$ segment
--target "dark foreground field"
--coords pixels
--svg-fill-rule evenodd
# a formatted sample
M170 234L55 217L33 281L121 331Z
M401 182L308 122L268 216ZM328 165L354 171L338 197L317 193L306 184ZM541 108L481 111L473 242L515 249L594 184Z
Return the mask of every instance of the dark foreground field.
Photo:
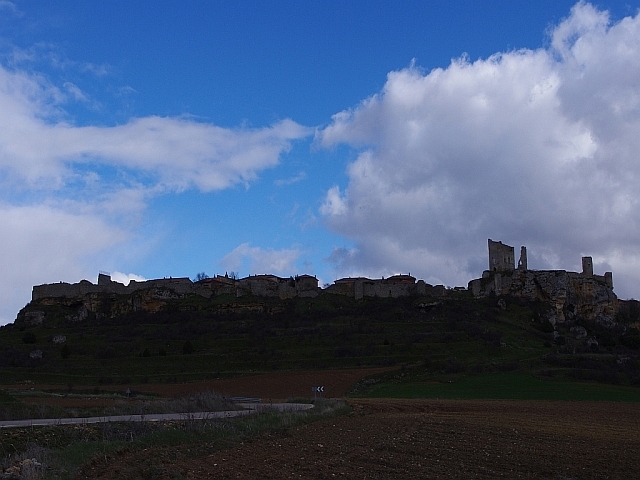
M258 437L231 449L217 450L214 444L206 455L195 457L168 447L153 447L144 451L131 452L121 451L116 455L106 455L85 467L78 478L324 478L500 478L588 479L593 478L622 479L637 478L640 466L640 403L476 400L439 400L351 399L352 412L347 415L331 418Z

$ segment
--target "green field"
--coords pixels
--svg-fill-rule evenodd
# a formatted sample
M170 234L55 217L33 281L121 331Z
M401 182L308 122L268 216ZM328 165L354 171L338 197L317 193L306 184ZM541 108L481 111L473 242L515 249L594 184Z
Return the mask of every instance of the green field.
M454 380L443 382L436 381L416 383L384 383L371 387L360 395L377 398L432 398L455 399L512 399L517 400L608 401L640 402L640 389L633 387L580 382L558 381L543 380L528 374L513 373L503 374L484 374L464 376Z

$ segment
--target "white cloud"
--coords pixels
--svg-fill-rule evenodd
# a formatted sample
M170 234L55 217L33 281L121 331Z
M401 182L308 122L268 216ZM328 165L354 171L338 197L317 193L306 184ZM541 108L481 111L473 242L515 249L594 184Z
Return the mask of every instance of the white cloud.
M195 121L188 117L154 117L136 118L123 125L108 127L87 126L79 127L63 121L61 107L66 94L41 78L0 68L0 168L11 173L16 179L29 181L32 185L46 182L61 185L74 168L104 166L124 170L152 183L174 190L180 190L195 187L203 191L222 189L238 183L246 184L255 179L260 171L277 165L281 154L289 150L291 141L308 136L312 131L290 120L283 120L269 127L253 129L243 128L229 129ZM65 89L76 99L82 99L83 93L74 85L65 83Z
M320 211L330 229L356 241L356 249L335 262L339 271L366 271L373 274L409 269L420 277L440 279L445 283L463 285L486 268L486 238L499 239L515 245L527 244L532 255L531 268L577 268L582 255L592 255L613 266L618 256L636 258L640 249L640 162L637 154L640 150L640 17L636 16L611 24L607 13L580 2L571 11L570 16L552 31L549 49L510 51L472 62L465 58L453 61L449 67L425 73L413 67L389 73L384 89L352 109L335 114L330 125L316 134L316 142L326 148L345 142L362 151L348 169L349 184L343 193L336 186L329 190ZM636 296L640 271L616 282L619 295Z
M337 216L345 215L347 212L347 207L346 200L342 196L340 190L338 186L333 186L327 193L324 201L320 208L320 212L322 215Z
M63 85L64 89L77 101L86 102L89 100L83 91L76 85L71 82L65 82Z
M0 223L2 230L0 237L0 262L2 269L0 277L0 325L14 320L17 313L30 299L32 285L62 281L76 282L83 278L95 278L95 272L91 272L85 261L91 256L115 246L127 240L127 233L109 225L96 216L68 212L45 206L36 206L22 207L2 205L0 209Z
M250 274L268 274L291 275L296 273L297 269L295 263L302 255L302 251L296 248L276 250L272 249L264 249L260 247L253 247L248 243L243 243L229 253L220 261L220 265L226 270L235 272L246 271Z
M71 82L56 86L43 75L0 65L0 203L0 223L3 227L0 257L0 324L13 320L19 309L27 303L32 285L60 281L76 282L88 275L94 278L96 266L109 257L108 264L119 264L113 259L125 257L127 253L113 254L115 246L125 253L134 241L140 218L151 197L191 189L207 192L250 183L264 170L278 165L281 155L290 149L292 141L309 136L313 131L290 120L283 120L263 128L225 128L197 121L187 116L133 118L124 124L115 126L77 126L72 123L65 108L70 101L92 102L81 89ZM257 254L253 261L261 268L273 266L287 267L285 257L278 262L278 254L273 252L271 263ZM118 273L121 282L140 277Z
M308 177L307 176L306 172L302 171L296 175L292 177L284 179L279 179L274 182L275 185L280 187L294 184L304 180Z
M131 280L142 282L148 280L142 276L135 274L131 273L127 274L120 272L116 271L110 273L111 279L113 281L121 283L125 285L129 284Z
M0 0L0 11L5 10L10 12L17 16L21 16L23 15L21 11L19 11L15 4L13 2L6 0Z

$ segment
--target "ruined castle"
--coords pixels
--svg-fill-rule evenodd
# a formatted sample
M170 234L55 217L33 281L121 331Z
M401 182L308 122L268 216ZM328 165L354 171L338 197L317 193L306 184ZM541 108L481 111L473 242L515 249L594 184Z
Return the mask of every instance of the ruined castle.
M514 248L501 242L496 242L488 239L489 262L489 269L483 272L482 278L471 280L467 288L477 297L510 295L533 301L537 300L550 303L554 309L549 319L552 323L563 321L579 316L607 324L613 322L618 309L618 300L613 290L612 272L606 272L603 276L594 274L592 257L582 257L582 272L571 272L563 270L528 270L526 247L522 246L517 267L515 263Z

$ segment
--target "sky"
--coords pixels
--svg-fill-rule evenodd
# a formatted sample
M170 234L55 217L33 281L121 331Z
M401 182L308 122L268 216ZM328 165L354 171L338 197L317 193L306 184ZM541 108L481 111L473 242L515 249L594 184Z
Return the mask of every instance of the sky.
M109 2L21 0L0 0L0 324L9 323L30 299L32 285L96 279L101 270L119 281L221 274L317 275L321 285L346 276L382 277L407 272L432 284L464 286L488 267L487 238L528 248L528 268L581 270L581 256L592 255L596 274L613 271L614 290L620 298L640 298L640 1L573 2L560 0L430 1L165 1L114 0Z

